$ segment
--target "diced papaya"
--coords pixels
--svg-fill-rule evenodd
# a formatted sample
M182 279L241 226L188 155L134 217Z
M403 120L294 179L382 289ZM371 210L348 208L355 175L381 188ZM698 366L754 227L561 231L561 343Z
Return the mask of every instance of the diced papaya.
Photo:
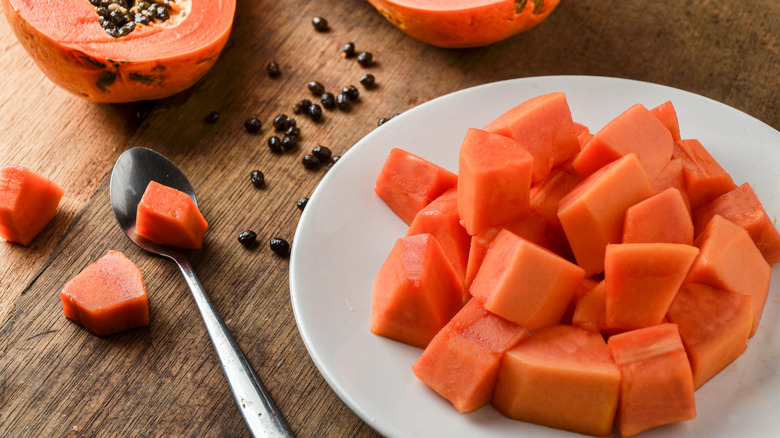
M601 277L594 276L582 278L583 279L575 290L572 296L572 299L565 313L561 320L561 324L572 324L573 318L577 307L580 300L588 294L589 294L592 289L602 281Z
M697 235L704 229L714 215L720 215L743 228L747 231L766 260L771 265L780 261L780 234L750 185L745 183L717 198L693 212L694 229Z
M462 223L471 236L489 227L499 226L528 213L533 157L511 138L470 127L460 148L457 182L458 209Z
M674 146L674 156L682 160L685 185L685 192L687 193L692 211L736 187L731 177L710 154L698 140L690 139L676 142Z
M690 203L686 190L685 181L683 171L683 164L681 159L677 158L672 158L667 164L661 172L651 183L656 193L659 193L669 188L676 188L681 194L689 211L691 210Z
M689 272L685 282L705 284L718 289L723 289L749 296L753 299L754 317L750 335L751 337L756 333L768 295L770 284L771 268L750 237L747 231L720 215L715 215L695 241L700 251Z
M473 412L491 401L501 360L505 351L527 338L530 334L524 328L486 310L477 300L471 299L432 340L411 368L416 376L443 397L450 401L459 412Z
M577 262L583 268L588 276L602 272L604 267L604 255L607 244L622 242L625 209L655 194L636 155L631 153L610 163L588 177L559 202L558 216Z
M533 184L530 191L530 209L545 218L545 219L556 232L564 233L557 214L560 200L582 181L582 179L571 166L571 160L552 169L548 175L543 179Z
M691 266L699 251L697 247L691 245L668 243L632 243L630 244L615 244L607 246L605 255L606 311L605 323L609 328L628 330L652 326L662 322L677 292L682 285Z
M105 255L88 266L66 283L60 293L64 313L66 317L95 335L105 336L136 328L147 326L149 322L148 298L142 273L136 264L120 252L111 250Z
M431 340L462 307L462 284L440 245L432 234L419 234L398 239L391 252L374 279L373 298L370 330L375 334L420 348L425 348Z
M572 319L572 325L576 326L584 330L595 333L599 333L607 327L605 318L606 314L606 282L602 280L577 301L576 307Z
M25 246L29 245L32 241L54 217L64 192L62 188L45 177L25 167L9 165L0 170L0 238Z
M694 227L688 207L680 191L675 188L671 187L628 208L625 216L622 243L676 243L692 245L694 240Z
M136 231L138 235L154 242L165 245L189 249L201 249L207 226L207 222L190 196L176 189L151 181L148 185L137 207L136 226Z
M509 110L485 126L484 130L512 138L528 151L533 158L533 181L538 181L545 177L551 168L571 158L580 151L580 144L565 94L557 91L530 99Z
M754 312L752 297L725 290L720 290L701 284L687 284L678 293L667 314L667 320L678 325L680 335L688 355L692 370L695 388L699 388L742 354L747 349L747 342L752 326Z
M611 354L621 373L619 405L616 420L617 428L624 437L632 436L654 427L693 419L696 415L693 378L690 365L676 324L664 323L658 325L617 334L610 337L607 342Z
M667 101L650 110L653 115L670 131L673 141L676 142L681 139L679 121L676 111L671 101Z
M441 245L462 283L465 279L471 241L471 237L460 223L457 207L457 195L456 188L451 188L418 212L408 230L407 235L421 234L428 233L433 235Z
M420 157L399 148L394 148L390 152L376 181L374 189L376 194L387 204L390 209L408 225L412 222L416 214L423 208L447 190L457 186L457 176L453 173Z
M573 122L575 133L578 136L584 134L591 133L590 132L589 128L585 125L577 122Z
M573 165L579 174L584 178L590 175L603 166L630 153L636 154L646 174L650 180L654 180L671 159L672 155L673 141L669 130L648 110L642 104L635 104L611 121L596 133L574 160Z
M584 277L583 269L555 254L524 239L503 228L494 239L471 286L470 293L490 311L522 326L533 332L547 326L558 324L569 305L575 290Z
M542 330L506 352L500 368L492 405L503 414L511 418L593 436L610 436L617 408L621 377L619 370L611 358L604 340L600 335L584 331L576 327L565 325L555 325Z

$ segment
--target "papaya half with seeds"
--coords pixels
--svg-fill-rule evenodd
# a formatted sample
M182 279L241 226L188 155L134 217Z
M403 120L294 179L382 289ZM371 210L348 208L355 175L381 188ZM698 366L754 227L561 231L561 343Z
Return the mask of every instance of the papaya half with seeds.
M44 74L57 85L72 93L95 102L118 103L165 98L191 87L211 69L225 46L231 31L237 0L0 0L13 32Z
M555 8L561 0L367 0L394 25L410 36L425 43L444 48L465 48L489 45L530 29L542 22Z

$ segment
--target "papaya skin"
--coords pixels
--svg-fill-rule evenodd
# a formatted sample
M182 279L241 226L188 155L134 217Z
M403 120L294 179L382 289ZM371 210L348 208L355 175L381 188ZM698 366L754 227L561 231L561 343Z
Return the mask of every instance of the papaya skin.
M561 0L368 0L388 21L413 38L431 45L446 48L467 48L489 45L530 29L542 22L555 8Z
M119 103L166 98L191 87L211 69L227 42L232 25L236 0L178 0L187 14L163 23L139 27L127 36L116 38L109 36L98 23L95 8L86 0L0 0L7 19L19 41L41 70L52 82L73 94L94 102Z

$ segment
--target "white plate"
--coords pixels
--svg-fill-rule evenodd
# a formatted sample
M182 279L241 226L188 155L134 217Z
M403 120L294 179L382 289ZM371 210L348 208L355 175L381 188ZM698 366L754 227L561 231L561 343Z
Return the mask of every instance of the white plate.
M335 392L356 413L382 435L393 437L570 437L576 434L507 419L488 406L468 415L461 414L412 375L411 366L422 351L372 334L369 330L373 279L397 238L404 236L407 227L373 192L374 183L391 148L400 147L456 172L460 144L468 127L481 127L508 109L536 95L558 91L566 93L574 121L587 125L593 133L636 102L650 108L671 99L678 113L682 137L699 139L739 184L749 181L772 219L780 212L780 131L724 104L673 88L629 80L598 77L561 76L518 79L479 86L443 96L408 111L370 133L347 152L316 188L301 218L293 242L290 275L292 305L301 336L315 364ZM772 270L771 290L762 321L745 354L696 392L698 418L684 423L660 427L642 435L648 437L692 437L777 436L780 427L780 340L775 333L780 322L780 266Z

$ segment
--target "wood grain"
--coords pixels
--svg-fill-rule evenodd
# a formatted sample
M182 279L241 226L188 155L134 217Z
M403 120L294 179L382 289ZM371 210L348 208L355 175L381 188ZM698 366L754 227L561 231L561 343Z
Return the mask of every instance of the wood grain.
M0 22L4 86L0 88L0 164L13 163L34 168L67 188L65 200L52 225L27 248L3 242L0 251L0 436L248 436L184 281L173 264L142 252L121 235L109 208L108 173L118 154L132 146L152 147L180 165L193 184L210 227L203 250L191 254L192 263L212 301L299 437L378 436L342 403L319 374L298 335L289 299L287 260L274 255L265 244L270 237L292 238L300 212L294 202L312 193L325 171L306 171L299 161L304 153L321 144L340 154L377 126L377 119L401 112L446 93L483 83L528 76L573 74L623 77L673 86L724 102L779 130L780 5L777 1L733 2L564 1L539 28L485 48L448 50L427 46L404 36L364 1L239 1L233 33L226 49L212 71L191 90L157 103L141 124L134 117L146 104L96 105L68 95L47 81L17 44L6 21ZM64 319L57 294L63 283L110 249L124 251L143 270L149 292L152 322L148 328L99 339ZM350 112L326 111L322 123L295 115L303 135L297 150L278 156L266 147L273 117L281 112L292 116L292 104L310 96L305 84L316 79L332 92L352 83L361 89L361 99ZM368 70L339 54L348 40L373 53L377 63ZM261 244L248 250L240 246L235 237L246 228L257 231ZM326 16L332 28L328 33L315 33L309 22L314 15ZM267 188L257 190L248 180L253 168L266 174ZM243 122L256 116L266 125L258 135L245 132ZM367 71L376 75L378 87L365 91L357 81ZM272 79L264 68L271 59L281 64L282 77ZM220 121L209 125L202 120L211 111L220 111Z

